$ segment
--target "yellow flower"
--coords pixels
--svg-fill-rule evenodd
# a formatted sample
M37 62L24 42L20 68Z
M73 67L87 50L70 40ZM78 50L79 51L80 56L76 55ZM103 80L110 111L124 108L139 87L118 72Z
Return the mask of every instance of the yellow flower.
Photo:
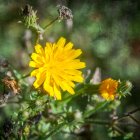
M31 72L31 76L35 76L37 78L36 79L33 85L36 88L43 87L43 88L49 95L54 97L59 100L61 100L61 88L63 91L67 91L71 94L75 93L73 89L75 86L75 82L83 82L82 72L78 70L81 69L85 67L85 63L76 58L82 53L81 49L76 49L78 50L73 49L73 44L70 42L66 44L66 39L62 37L61 37L56 44L47 42L45 47L44 48L40 45L38 43L35 47L35 53L31 54L32 61L30 61L29 66L36 68Z
M99 88L99 90L101 94L102 97L107 100L114 100L116 96L116 93L118 85L118 81L114 80L110 78L107 79L101 82L101 84Z

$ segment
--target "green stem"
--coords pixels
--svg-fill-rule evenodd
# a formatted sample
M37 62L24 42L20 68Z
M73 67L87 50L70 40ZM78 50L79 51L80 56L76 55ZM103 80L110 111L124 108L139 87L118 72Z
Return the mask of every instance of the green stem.
M21 77L21 79L22 79L26 78L30 76L30 73L27 74Z
M65 102L65 104L69 102L74 98L83 93L83 89L81 90L80 90L75 94L66 98L59 102L59 105L64 104Z
M45 30L51 25L59 19L59 17L57 17L53 20L47 25L43 28Z
M95 109L90 110L84 113L83 116L85 118L87 118L94 114L98 111L105 107L106 107L106 104L107 106L109 102L105 101L103 102L98 104L95 108Z

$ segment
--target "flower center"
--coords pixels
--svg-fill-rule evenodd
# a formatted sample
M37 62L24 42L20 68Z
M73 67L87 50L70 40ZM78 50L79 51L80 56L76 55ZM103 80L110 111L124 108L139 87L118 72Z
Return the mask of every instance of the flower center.
M45 64L45 67L44 68L48 71L53 72L51 71L56 70L56 68L54 64L52 63L48 64Z

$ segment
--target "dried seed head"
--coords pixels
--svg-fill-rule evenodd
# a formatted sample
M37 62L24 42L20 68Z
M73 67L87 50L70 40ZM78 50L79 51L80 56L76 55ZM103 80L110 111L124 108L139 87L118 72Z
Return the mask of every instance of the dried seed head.
M14 93L14 95L18 94L20 91L20 89L16 81L7 76L3 78L2 81L7 88L8 88L9 92L12 91L10 92Z
M68 20L72 20L73 16L71 9L70 9L67 7L63 5L58 5L57 8L58 6L59 18L60 20L64 20L62 19Z

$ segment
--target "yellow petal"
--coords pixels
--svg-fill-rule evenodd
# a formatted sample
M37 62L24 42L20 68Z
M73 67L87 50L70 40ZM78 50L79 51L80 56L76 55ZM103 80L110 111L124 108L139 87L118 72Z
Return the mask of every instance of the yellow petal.
M50 95L50 96L54 96L54 92L53 88L51 84L51 77L49 72L46 73L46 78L44 83L43 86L44 90L48 92Z
M31 76L36 76L39 71L40 70L36 69L32 71L30 75Z
M44 54L44 50L40 44L37 44L35 47L35 51L39 54Z
M52 44L47 42L45 48L45 52L46 54L50 54L52 51Z
M30 61L29 64L30 67L38 68L39 66L36 62L32 61Z
M74 76L73 79L73 81L78 82L83 82L84 80L82 76Z
M50 96L54 96L54 91L52 87L52 86L49 85L47 80L46 79L43 85L44 90L48 93L49 93Z
M62 86L64 86L64 87L70 94L74 94L75 93L73 89L73 88L70 87L66 82L62 82Z
M75 86L75 84L71 81L66 81L66 83L68 83L73 89Z
M78 57L78 56L82 54L82 53L81 49L76 49L78 50L73 50L69 55L69 59L74 59Z
M66 40L65 38L61 37L58 41L56 45L60 48L63 48L65 44Z
M70 50L71 48L72 50L73 45L74 44L70 42L68 43L67 43L64 49L66 51Z
M114 95L110 95L110 100L114 100L115 96Z
M39 54L33 53L32 52L31 57L34 61L42 64L43 62L44 64L43 56L42 58Z
M109 94L106 92L104 92L101 94L104 99L109 100Z
M80 62L74 61L70 63L69 64L69 65L64 66L68 69L80 69L85 67L86 66L84 62Z
M54 96L55 96L57 100L61 100L61 94L59 90L58 89L54 83Z
M30 67L39 68L43 66L43 63L36 62L34 61L30 61L29 64Z
M69 69L71 70L66 70L63 72L71 75L81 75L83 73L81 71L73 69Z
M37 74L36 79L33 85L36 89L37 88L40 87L45 80L45 74L46 76L45 72L43 73L41 73Z

